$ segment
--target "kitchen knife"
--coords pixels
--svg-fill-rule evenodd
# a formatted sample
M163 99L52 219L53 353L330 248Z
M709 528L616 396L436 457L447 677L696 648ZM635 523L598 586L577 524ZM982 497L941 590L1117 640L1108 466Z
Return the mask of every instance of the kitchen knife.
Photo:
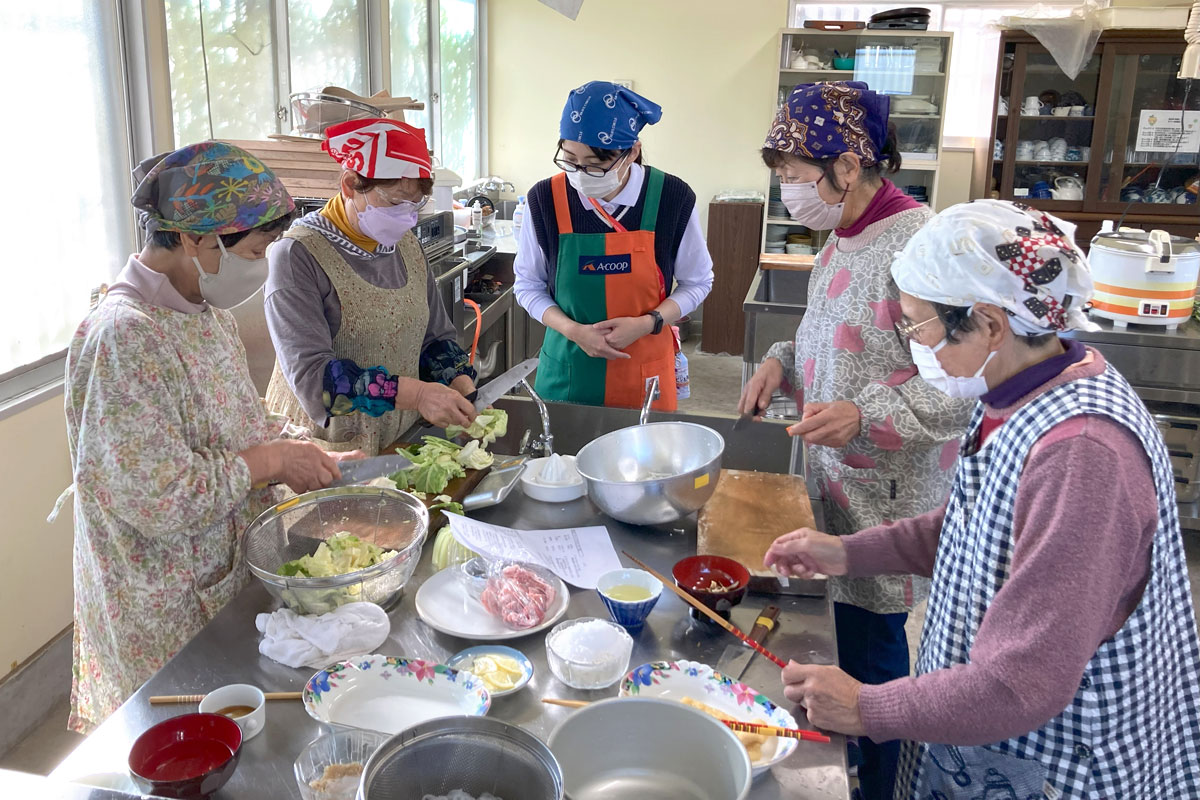
M755 650L741 643L727 646L718 663L718 671L724 675L738 681L755 654ZM776 625L780 609L774 605L768 605L761 612L749 634L749 638L757 643L762 644L768 634Z
M473 403L477 412L491 405L529 375L538 366L538 358L534 357L525 360L487 383L487 384L465 397Z
M737 420L733 423L732 430L736 432L752 421L754 417L758 416L764 412L756 405L752 412L747 412L740 415Z
M805 596L822 597L826 595L827 581L824 577L807 579L789 578L787 586L782 585L779 579L774 576L751 575L748 585L748 592L768 595Z
M348 486L364 482L382 476L388 476L400 470L414 466L409 458L401 454L392 454L369 458L343 461L338 464L342 477L331 484L331 488Z

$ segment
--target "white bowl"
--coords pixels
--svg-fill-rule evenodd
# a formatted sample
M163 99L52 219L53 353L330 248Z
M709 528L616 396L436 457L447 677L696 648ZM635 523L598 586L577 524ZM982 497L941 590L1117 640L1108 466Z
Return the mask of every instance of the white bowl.
M251 712L241 716L230 718L242 729L243 742L250 740L263 730L266 718L265 696L259 688L248 684L231 684L208 693L199 703L199 711L203 713L218 713L223 709L234 706L243 706L251 708Z
M671 700L681 703L685 696L728 714L728 719L774 725L778 727L795 728L799 726L792 714L775 704L755 689L734 681L702 663L682 660L669 662L652 662L633 669L621 683L619 694L623 697L633 696ZM752 763L754 777L760 775L792 754L798 746L798 740L773 736L763 745L762 758Z
M572 480L562 484L549 484L538 481L541 471L551 458L539 458L528 461L521 475L522 488L527 496L543 502L557 503L568 502L584 496L587 490L586 484L576 468L575 456L560 456L568 468Z

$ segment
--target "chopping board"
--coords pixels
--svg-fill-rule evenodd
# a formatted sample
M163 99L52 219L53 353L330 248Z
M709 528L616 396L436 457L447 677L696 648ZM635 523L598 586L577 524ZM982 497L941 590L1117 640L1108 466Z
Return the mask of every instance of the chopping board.
M490 466L483 469L476 469L466 468L464 476L451 479L442 493L451 497L453 501L461 503L476 487L491 470ZM444 515L439 511L434 514L430 521L430 531L436 531L445 521ZM412 446L412 443L397 441L381 452L389 453ZM433 498L437 495L432 495L423 500L424 504L428 507L434 505Z
M719 555L735 559L742 564L753 574L770 575L770 571L763 567L763 558L770 545L778 536L801 527L815 527L815 521L806 485L803 476L723 469L714 493L698 515L697 553Z

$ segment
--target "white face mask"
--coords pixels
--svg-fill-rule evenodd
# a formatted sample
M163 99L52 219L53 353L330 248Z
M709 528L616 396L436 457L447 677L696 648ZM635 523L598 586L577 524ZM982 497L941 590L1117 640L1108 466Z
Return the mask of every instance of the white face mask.
M573 187L589 198L601 199L616 192L621 186L622 178L620 166L616 166L601 176L591 176L581 171L567 172L567 179Z
M266 258L256 259L248 259L234 253L227 252L218 235L217 240L221 255L217 273L208 273L201 266L197 257L191 258L199 273L199 287L202 296L207 303L217 308L226 309L234 308L249 299L264 285L268 276L268 262Z
M843 193L843 201L836 204L829 204L820 197L818 190L819 180L802 183L780 183L781 199L792 218L813 230L829 230L837 227L843 215L845 193Z
M910 349L914 363L917 367L920 375L925 382L951 397L964 399L977 398L988 392L989 388L982 374L997 352L991 351L985 360L973 376L966 377L954 376L947 374L935 354L949 342L944 338L939 344L932 348L910 339Z

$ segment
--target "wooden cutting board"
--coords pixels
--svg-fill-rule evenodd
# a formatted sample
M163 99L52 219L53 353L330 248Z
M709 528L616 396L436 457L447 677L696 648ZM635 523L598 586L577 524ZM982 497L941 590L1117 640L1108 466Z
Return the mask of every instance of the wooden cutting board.
M806 485L802 476L722 469L716 490L699 514L697 552L734 558L754 574L767 575L772 574L761 565L766 551L775 538L799 527L814 527L814 517Z
M461 503L476 487L491 470L491 465L483 470L467 468L463 477L451 478L442 494L450 496L453 501ZM444 515L438 510L430 520L430 529L435 531L446 523ZM414 443L398 441L380 452L390 453L410 446ZM433 499L435 495L431 495L422 502L428 507L433 505Z

